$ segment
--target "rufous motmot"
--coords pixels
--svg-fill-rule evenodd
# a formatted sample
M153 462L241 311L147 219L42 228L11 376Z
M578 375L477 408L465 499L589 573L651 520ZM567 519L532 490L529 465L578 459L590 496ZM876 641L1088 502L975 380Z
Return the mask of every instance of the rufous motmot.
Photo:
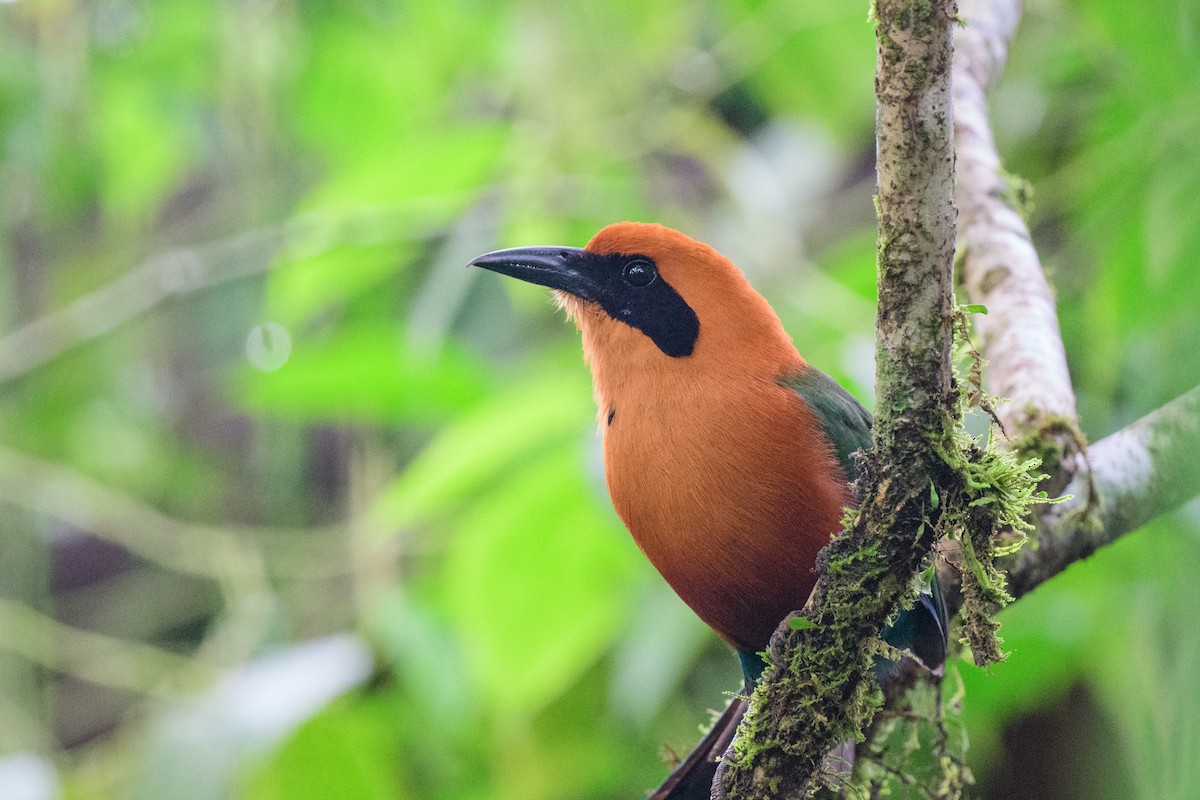
M839 530L843 509L852 503L853 453L870 446L871 416L851 394L800 356L773 309L731 262L709 246L662 225L624 222L601 229L585 247L523 247L492 252L474 259L472 265L548 287L582 332L584 356L591 369L602 434L606 481L614 507L643 552L682 599L738 653L749 689L764 669L761 653L783 618L804 605L814 585L817 554ZM745 708L741 700L732 704L707 737L653 797L706 797L716 763ZM929 664L941 664L945 651L944 621L936 603L928 596L883 637Z

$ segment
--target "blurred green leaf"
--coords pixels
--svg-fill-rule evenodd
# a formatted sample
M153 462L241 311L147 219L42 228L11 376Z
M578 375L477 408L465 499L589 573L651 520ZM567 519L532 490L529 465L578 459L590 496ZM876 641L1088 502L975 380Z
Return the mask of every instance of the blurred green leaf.
M751 26L759 35L755 50L739 48L734 58L755 64L750 80L752 86L760 92L767 106L780 112L820 119L837 135L869 138L871 130L863 121L871 118L874 63L873 30L861 8L832 3L828 4L767 2L756 3L753 15L740 21L741 26ZM798 81L797 76L821 73L822 80ZM835 71L825 68L830 62L839 64Z
M91 120L101 157L106 210L116 219L124 222L152 216L168 188L176 182L188 162L188 143L177 108L171 108L158 97L156 84L146 76L141 80L111 80L101 86Z
M412 204L427 232L436 225L448 223L452 215L465 207L497 170L508 133L507 127L494 124L478 124L473 126L418 133L393 140L384 152L354 161L335 171L305 200L304 207L314 209L340 209L360 206Z
M1193 578L1186 569L1163 569L1164 564L1194 564L1200 557L1200 536L1181 525L1177 515L1159 519L1137 534L1139 541L1122 541L1111 547L1089 578L1097 590L1089 594L1108 638L1095 637L1083 663L1113 723L1134 773L1135 792L1139 798L1191 798L1200 794L1200 765L1194 756L1200 749L1200 652L1200 628L1195 623L1200 607Z
M403 759L396 727L370 704L352 698L334 704L303 725L270 760L250 777L241 796L247 800L400 800L409 796L402 779Z
M320 344L304 339L295 340L291 356L278 370L264 373L244 368L238 381L238 394L247 407L272 416L302 419L354 419L371 423L404 422L421 424L444 419L453 412L464 410L483 396L488 382L486 368L453 343L434 351L409 344L399 329L364 327L357 330L340 330L329 340Z
M505 32L497 19L507 12L501 5L481 6L477 3L447 2L376 6L373 10L350 6L327 8L306 32L308 54L294 83L295 103L290 110L305 139L340 164L361 163L416 146L424 138L433 146L449 124L458 81L478 70ZM454 48L439 45L453 40Z
M470 413L462 415L444 429L385 491L369 514L377 525L390 529L429 522L438 517L470 507L476 498L536 457L562 450L565 444L578 441L586 429L592 406L582 374L571 379L552 374L541 376L524 376L513 381L507 389L491 394ZM582 472L582 463L574 465L573 470Z
M339 309L348 301L374 286L390 274L407 265L416 250L409 242L386 242L377 244L358 245L346 244L319 251L311 255L282 256L279 264L272 272L263 312L265 317L289 327L305 322L322 312L329 313Z
M479 731L483 715L458 642L443 617L421 593L394 585L374 604L366 621L368 628L384 654L395 664L394 671L412 690L413 698L407 702L413 725L432 737L443 736L447 738Z
M446 601L464 638L468 661L485 699L499 714L536 711L574 682L613 642L627 610L626 589L637 553L613 515L605 513L582 478L582 459L579 447L559 447L519 470L469 509L455 533L445 568Z

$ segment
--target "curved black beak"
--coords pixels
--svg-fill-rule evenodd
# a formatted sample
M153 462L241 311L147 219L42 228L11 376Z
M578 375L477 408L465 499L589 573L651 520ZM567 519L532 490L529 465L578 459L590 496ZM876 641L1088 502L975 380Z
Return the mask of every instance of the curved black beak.
M593 279L586 273L592 255L580 248L564 247L522 247L493 251L473 259L468 266L476 266L528 282L564 291L586 300L594 300L596 287Z
M598 306L611 318L641 331L665 354L673 358L691 355L699 333L699 321L694 311L671 285L657 276L652 257L641 254L598 254L580 248L564 247L522 247L495 251L477 257L469 264L567 293L583 301ZM636 261L649 268L651 279L640 284L625 278L625 270Z

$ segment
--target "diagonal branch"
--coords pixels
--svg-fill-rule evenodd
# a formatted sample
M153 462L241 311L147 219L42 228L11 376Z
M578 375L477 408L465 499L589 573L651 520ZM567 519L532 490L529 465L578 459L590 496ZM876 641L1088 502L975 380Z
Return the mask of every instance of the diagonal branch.
M69 626L9 599L0 598L0 628L5 632L0 648L47 668L99 685L166 698L176 696L183 690L196 688L210 683L217 673L213 664L136 641L121 640L99 633Z
M293 221L282 225L250 230L206 245L169 251L151 258L117 278L68 304L0 337L0 386L11 382L70 351L115 329L170 299L265 271L273 265L275 253L299 225Z
M0 503L11 504L64 522L120 546L136 556L174 571L219 580L232 570L264 568L277 577L319 579L342 575L351 570L344 549L342 528L285 529L210 525L174 518L65 466L0 446ZM230 555L262 552L250 564Z
M16 329L0 335L0 388L78 347L99 338L168 301L269 271L280 265L280 256L310 258L348 243L367 244L428 238L432 233L420 204L408 206L366 206L342 216L312 211L275 224L247 230L203 244L181 247L157 254L108 283Z
M1049 507L1040 520L1037 549L1022 548L1008 572L1013 596L1024 594L1070 565L1160 515L1169 512L1200 493L1200 386L1088 448L1091 487L1086 473L1077 473L1066 491L1073 499ZM1088 507L1092 491L1100 500L1099 509Z

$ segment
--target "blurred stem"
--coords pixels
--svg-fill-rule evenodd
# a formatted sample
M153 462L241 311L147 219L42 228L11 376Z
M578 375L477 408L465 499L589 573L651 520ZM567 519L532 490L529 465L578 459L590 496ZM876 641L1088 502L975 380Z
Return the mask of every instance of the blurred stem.
M10 382L87 342L102 336L169 298L191 293L267 270L272 266L274 254L296 224L295 222L251 230L207 245L191 248L182 248L157 255L111 282L53 312L38 318L0 338L0 385Z
M18 602L0 598L0 647L43 667L99 685L165 698L175 696L183 689L199 687L211 682L216 673L211 666L197 659L177 654L137 642L119 640L108 636L67 626Z
M0 728L0 753L26 751L49 752L54 741L49 728L50 711L46 706L47 696L36 668L32 664L9 653L0 652L0 719L7 720ZM45 603L49 571L47 539L41 535L44 524L31 515L6 506L3 510L3 530L0 534L0 583L8 602L21 603L31 607L42 607ZM0 649L11 634L0 623Z
M380 597L404 583L397 569L398 559L395 554L380 553L380 530L371 522L370 513L381 491L394 478L396 467L390 449L374 446L371 441L359 438L351 448L349 479L348 510L351 523L346 530L346 542L354 567L352 571L354 611L360 620L369 618ZM409 537L389 537L406 543Z
M222 569L218 581L225 605L224 611L217 619L197 652L197 656L206 662L223 665L232 665L247 661L268 637L277 604L267 577L263 556L259 550L232 539L225 539L218 552L213 553L214 562Z
M342 217L314 212L273 225L252 229L207 244L178 248L152 257L115 280L0 338L0 387L78 347L100 337L170 298L191 294L268 271L276 266L278 253L285 247L294 249L298 255L310 256L329 251L350 241L363 243L412 239L426 235L420 202L404 206L368 207ZM433 204L444 199L435 197L428 200Z
M60 520L112 542L142 558L176 571L219 579L227 575L231 563L226 555L233 550L248 547L260 552L267 571L272 574L301 579L318 579L346 572L350 566L338 544L340 527L289 530L260 528L211 526L175 519L64 466L0 446L0 500Z

